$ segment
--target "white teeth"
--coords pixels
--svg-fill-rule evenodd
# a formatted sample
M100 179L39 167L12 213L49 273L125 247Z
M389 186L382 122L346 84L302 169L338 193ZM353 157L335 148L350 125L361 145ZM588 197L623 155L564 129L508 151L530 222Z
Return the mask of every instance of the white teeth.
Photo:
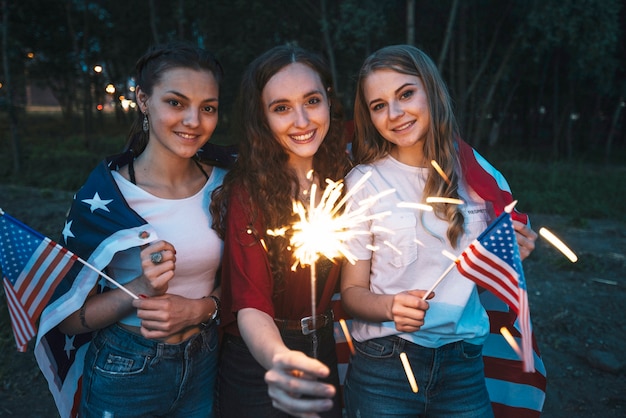
M308 133L303 135L293 135L291 136L294 140L299 141L304 141L309 139L313 136L314 132L312 131Z
M413 124L413 122L409 122L405 124L394 129L394 130L398 131L403 130L407 128Z
M196 135L182 133L178 133L178 135L184 138L188 139L192 139L196 137Z

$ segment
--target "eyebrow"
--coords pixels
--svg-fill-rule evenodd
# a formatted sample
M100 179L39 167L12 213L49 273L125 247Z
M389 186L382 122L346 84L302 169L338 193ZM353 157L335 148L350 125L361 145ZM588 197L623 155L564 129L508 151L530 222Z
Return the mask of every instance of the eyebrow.
M166 93L175 95L188 101L190 100L187 96L177 91L173 90L168 90L170 91L166 91ZM205 102L215 102L220 100L217 97L215 98L210 97L203 100L202 99L203 104Z
M415 86L418 84L414 83L410 83L408 82L402 85L394 91L394 94L397 94L406 87L409 86ZM381 100L382 99L377 98L372 100L367 104L370 106L374 103Z
M268 103L267 107L269 108L276 104L289 102L289 100L281 98L282 99L277 99L272 101ZM313 90L303 95L303 98L307 98L311 96L319 94L323 94L322 91L318 90Z

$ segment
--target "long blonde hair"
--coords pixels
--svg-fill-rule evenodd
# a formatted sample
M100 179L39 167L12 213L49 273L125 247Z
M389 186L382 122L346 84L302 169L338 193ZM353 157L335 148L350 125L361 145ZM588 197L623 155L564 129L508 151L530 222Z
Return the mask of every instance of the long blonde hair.
M380 70L392 70L400 73L419 77L424 85L429 105L430 115L430 125L424 145L423 153L426 161L436 160L450 181L449 185L439 174L434 167L430 166L423 193L424 197L435 196L458 198L458 186L460 179L460 168L455 141L460 136L448 90L436 66L429 56L416 47L408 45L394 45L385 47L375 52L366 59L359 71L354 109L354 136L352 144L352 151L355 163L371 163L389 154L394 145L381 136L372 122L364 93L364 81L372 72ZM439 217L449 222L447 237L453 247L457 247L459 238L463 234L464 217L456 205L446 204L434 204L434 213Z

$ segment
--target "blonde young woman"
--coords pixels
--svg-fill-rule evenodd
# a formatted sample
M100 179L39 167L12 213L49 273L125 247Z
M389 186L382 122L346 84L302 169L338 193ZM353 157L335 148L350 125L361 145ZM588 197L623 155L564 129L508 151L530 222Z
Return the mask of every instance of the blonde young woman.
M370 235L358 235L348 246L359 260L354 264L344 263L341 281L343 307L354 317L352 334L357 352L351 359L344 387L348 417L444 417L485 418L493 415L483 371L482 346L489 333L489 319L480 301L476 285L453 270L437 288L434 297L422 300L426 291L449 265L451 261L442 255L442 249L456 255L484 230L497 211L503 210L476 191L484 189L468 179L459 149L466 146L460 139L447 89L433 61L419 49L405 44L381 48L366 59L359 73L355 105L355 135L352 146L356 166L345 178L349 190L367 172L372 172L363 188L356 191L354 205L365 198L390 189L396 190L370 209L373 213L391 211L390 215L369 224ZM464 200L464 205L435 204L433 212L420 212L397 204L401 202L425 203L427 196L440 196ZM533 250L536 234L524 223L515 221L515 227L523 259ZM399 355L402 351L407 354L418 384L418 393L411 392ZM446 173L449 183L432 167L431 160L436 161Z

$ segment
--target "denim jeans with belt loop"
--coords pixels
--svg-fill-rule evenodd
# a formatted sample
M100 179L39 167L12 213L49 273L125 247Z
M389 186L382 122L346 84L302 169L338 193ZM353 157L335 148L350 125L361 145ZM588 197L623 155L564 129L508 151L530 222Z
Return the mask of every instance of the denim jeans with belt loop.
M485 383L482 353L482 346L459 341L433 349L420 346L396 336L389 336L360 342L354 341L356 354L352 356L344 384L345 404L348 417L368 418L397 417L448 418L493 418L493 413ZM411 388L400 357L401 351L406 353L418 386L418 392L414 393Z
M202 418L213 417L213 404L218 354L218 342L217 325L211 324L199 333L178 344L168 344L144 338L115 324L97 332L86 353L80 416L84 418L153 417L171 417Z

